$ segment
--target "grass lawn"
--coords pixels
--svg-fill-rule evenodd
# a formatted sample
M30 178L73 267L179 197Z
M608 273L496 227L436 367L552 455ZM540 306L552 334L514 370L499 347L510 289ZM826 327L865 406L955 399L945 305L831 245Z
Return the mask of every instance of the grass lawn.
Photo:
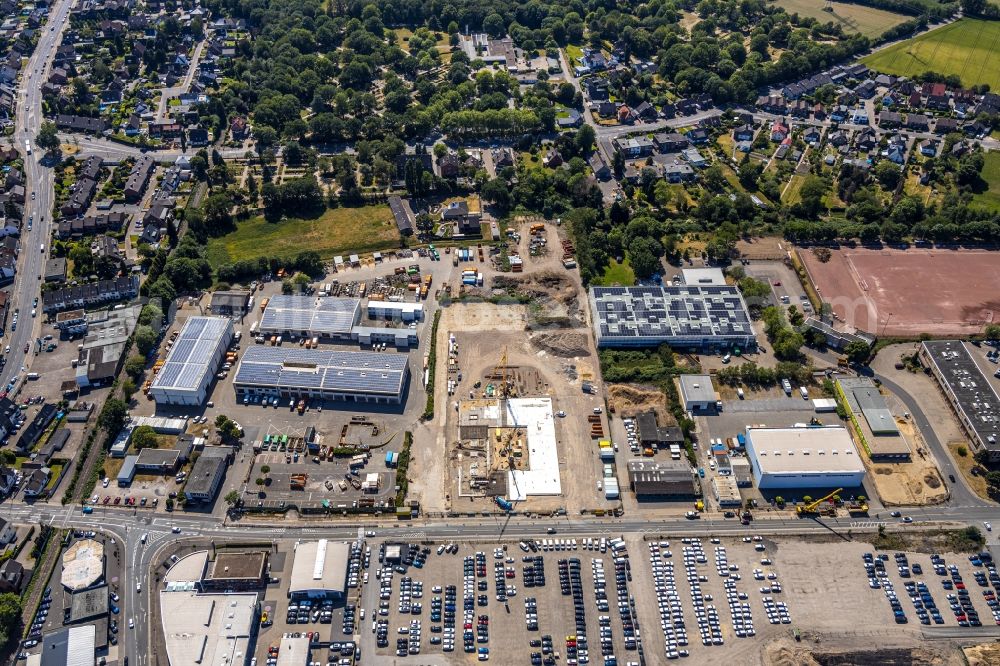
M984 154L985 161L981 176L988 183L989 187L987 191L974 195L973 202L988 208L993 211L1000 211L1000 153L992 151Z
M580 46L572 45L568 45L565 47L565 51L570 67L576 66L583 57L583 51Z
M957 466L960 470L967 484L981 497L988 498L987 484L983 473L972 475L972 469L978 466L973 457L968 443L958 442L949 442L947 446ZM966 456L959 456L958 451L959 447L964 447L967 453Z
M612 286L616 285L625 286L635 285L635 275L626 257L623 262L619 263L612 259L601 278L593 283L600 286Z
M988 84L994 89L1000 86L1000 68L997 64L1000 53L1000 22L965 18L912 39L901 42L864 58L862 62L877 71L895 75L912 76L932 70L945 75L958 75L966 87L977 84Z
M797 174L791 176L790 182L783 192L782 197L782 204L791 205L800 201L800 190L805 181L805 177Z
M382 250L398 246L399 237L392 213L387 205L329 209L316 219L291 219L269 224L261 215L239 223L235 231L222 237L210 240L207 249L208 259L213 267L240 260L264 256L292 256L300 252L310 250L318 252L325 259L340 253L356 253Z
M840 25L846 34L859 33L869 37L877 37L890 28L907 20L904 15L861 5L837 2L827 3L832 6L833 12L823 11L824 3L819 3L808 0L777 0L776 5L785 9L791 14L796 13L803 17L813 18L824 24L828 22Z

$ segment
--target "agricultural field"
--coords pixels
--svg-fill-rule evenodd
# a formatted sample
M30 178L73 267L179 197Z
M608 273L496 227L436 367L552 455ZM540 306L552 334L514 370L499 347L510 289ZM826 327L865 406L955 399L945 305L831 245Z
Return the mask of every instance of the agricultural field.
M989 188L974 195L973 200L974 203L988 208L993 211L1000 211L1000 153L992 151L984 154L985 161L981 176Z
M996 65L1000 56L1000 22L971 19L963 19L915 38L898 43L864 58L862 62L874 70L892 75L913 76L931 71L946 75L956 75L960 77L963 85L989 84L993 89L1000 87L1000 69Z
M207 249L207 256L213 268L228 263L263 256L292 256L303 251L317 251L323 259L347 252L357 253L381 250L398 246L399 237L392 213L387 205L375 205L356 208L341 208L329 209L314 219L290 219L275 223L266 222L261 215L239 223L236 230L224 236L210 240Z
M829 3L833 10L832 12L824 11L825 3L808 0L777 0L775 4L791 14L796 13L801 16L815 19L822 23L832 22L841 26L845 33L860 33L871 38L878 37L887 30L909 19L904 15L861 5L836 2Z

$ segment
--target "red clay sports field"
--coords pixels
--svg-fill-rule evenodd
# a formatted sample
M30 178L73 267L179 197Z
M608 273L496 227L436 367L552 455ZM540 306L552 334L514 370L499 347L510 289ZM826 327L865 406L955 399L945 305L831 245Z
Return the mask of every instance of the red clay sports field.
M799 248L798 253L823 301L832 305L834 314L843 322L863 331L882 336L888 335L915 336L925 332L934 335L966 335L980 332L985 325L1000 321L1000 252L983 250L885 249L846 248L832 251L830 260L822 263L810 248Z

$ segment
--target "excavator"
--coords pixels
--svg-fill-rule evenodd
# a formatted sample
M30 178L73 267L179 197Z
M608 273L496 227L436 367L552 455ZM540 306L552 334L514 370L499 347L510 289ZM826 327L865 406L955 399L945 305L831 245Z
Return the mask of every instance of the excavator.
M838 488L827 495L808 504L796 507L797 515L801 517L805 517L819 515L826 515L830 516L835 515L835 509L830 507L819 509L818 507L825 502L830 500L844 490L842 488Z

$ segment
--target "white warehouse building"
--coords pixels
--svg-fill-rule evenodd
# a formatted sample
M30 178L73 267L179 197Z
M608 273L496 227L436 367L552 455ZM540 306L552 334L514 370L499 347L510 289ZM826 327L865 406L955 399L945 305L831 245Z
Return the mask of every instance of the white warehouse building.
M423 306L419 303L409 302L375 301L370 300L367 305L367 312L369 319L382 319L395 321L412 322L423 320Z
M781 489L857 488L862 485L865 474L864 465L848 430L840 426L748 427L746 431L746 448L756 485L760 490Z
M230 318L194 316L188 319L175 340L163 366L156 375L151 385L149 394L158 404L181 405L200 405L205 401L208 388L223 359L233 336L233 326Z

